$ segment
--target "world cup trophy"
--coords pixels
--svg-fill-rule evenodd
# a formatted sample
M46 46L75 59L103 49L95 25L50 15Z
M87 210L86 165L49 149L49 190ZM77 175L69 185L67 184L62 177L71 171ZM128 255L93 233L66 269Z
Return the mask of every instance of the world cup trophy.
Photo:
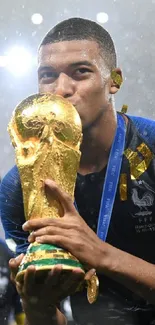
M12 143L15 149L16 161L20 177L23 195L25 217L27 221L34 218L59 218L63 217L63 209L59 201L54 197L45 195L44 181L49 178L55 181L60 187L65 192L74 200L74 192L77 173L81 154L80 151L80 146L82 139L82 127L79 115L75 108L69 101L58 95L53 95L48 94L36 94L29 97L22 101L15 109L9 124L8 129ZM84 270L82 264L69 252L60 247L48 244L40 244L36 242L30 244L19 268L17 275L17 280L22 281L25 272L29 265L35 265L37 274L44 274L53 268L56 264L61 264L64 272L77 268L81 268L82 273ZM96 300L96 293L97 288L96 283L96 277L90 281L88 286L90 299L90 303Z

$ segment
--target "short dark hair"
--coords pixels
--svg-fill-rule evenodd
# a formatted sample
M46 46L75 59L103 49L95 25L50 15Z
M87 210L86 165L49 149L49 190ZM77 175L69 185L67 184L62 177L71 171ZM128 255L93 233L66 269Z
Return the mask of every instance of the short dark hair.
M59 42L63 41L80 40L91 40L97 42L101 51L101 54L108 68L112 71L112 69L116 68L117 62L116 53L114 43L109 33L101 26L95 22L90 20L76 17L75 18L71 18L63 21L59 23L48 32L45 36L40 45L40 47L47 44Z

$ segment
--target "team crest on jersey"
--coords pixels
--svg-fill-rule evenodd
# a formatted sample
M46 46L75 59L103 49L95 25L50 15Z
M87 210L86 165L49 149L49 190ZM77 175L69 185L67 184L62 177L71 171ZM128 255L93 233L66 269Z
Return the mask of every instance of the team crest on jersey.
M136 223L135 228L138 233L142 232L155 231L155 223L152 216L153 212L153 208L155 199L155 191L146 181L142 180L138 181L137 181L134 188L132 188L131 193L131 198L132 202L134 205L134 211L136 211L132 215L133 218L136 219Z

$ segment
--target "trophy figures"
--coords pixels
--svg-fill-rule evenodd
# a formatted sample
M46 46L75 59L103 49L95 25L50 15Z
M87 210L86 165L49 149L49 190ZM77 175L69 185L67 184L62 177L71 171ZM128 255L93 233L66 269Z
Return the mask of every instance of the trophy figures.
M59 201L52 197L47 197L44 189L43 182L48 178L54 180L74 201L74 191L76 179L80 158L80 146L82 139L82 129L80 117L73 105L61 96L49 94L38 94L30 96L19 104L15 109L8 127L9 133L15 150L16 158L16 162L20 176L23 196L25 216L26 220L37 218L59 218L63 217L63 210ZM35 242L29 245L29 246L17 273L17 280L21 281L26 270L29 265L35 265L38 274L49 271L57 264L61 264L64 271L78 267L84 272L83 266L73 255L61 248L54 245L44 244L40 244ZM91 290L89 284L89 292Z

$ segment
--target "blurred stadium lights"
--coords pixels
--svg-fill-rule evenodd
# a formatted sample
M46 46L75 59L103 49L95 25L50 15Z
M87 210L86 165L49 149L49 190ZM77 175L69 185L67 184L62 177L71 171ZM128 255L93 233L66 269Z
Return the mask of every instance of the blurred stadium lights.
M39 13L34 13L31 17L31 19L32 23L38 25L42 23L43 21L43 16Z
M19 77L28 73L29 73L32 67L33 63L35 63L35 61L29 51L24 48L25 47L16 46L14 47L8 51L7 55L1 56L0 57L0 67L5 67L15 76Z
M8 62L7 56L0 56L0 67L6 67L7 65L7 60Z
M98 23L106 23L109 19L109 17L107 13L103 12L99 12L98 14L97 12L96 18Z

